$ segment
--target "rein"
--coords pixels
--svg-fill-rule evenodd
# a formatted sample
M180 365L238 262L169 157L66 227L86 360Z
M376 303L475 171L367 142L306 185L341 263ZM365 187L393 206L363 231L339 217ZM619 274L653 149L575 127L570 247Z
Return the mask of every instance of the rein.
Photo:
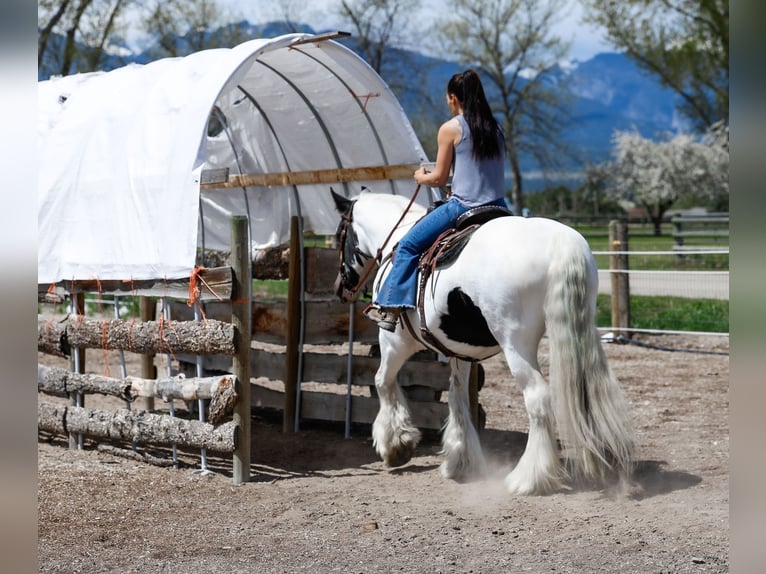
M350 302L356 301L362 288L369 278L375 266L380 262L383 251L392 237L394 233L412 206L421 188L419 183L416 189L408 204L382 244L378 249L374 257L370 258L365 266L358 282L352 288L347 288L341 284L343 288L342 292L344 300ZM343 261L347 227L352 223L352 210L349 210L348 214L344 214L345 225L342 233L340 249L340 266L341 272L339 277L343 277Z

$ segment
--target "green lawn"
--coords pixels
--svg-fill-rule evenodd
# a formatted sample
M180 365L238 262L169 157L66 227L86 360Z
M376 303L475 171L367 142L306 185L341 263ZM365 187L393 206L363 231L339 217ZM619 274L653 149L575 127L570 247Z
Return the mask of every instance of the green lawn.
M720 300L654 296L631 296L630 301L630 327L636 329L643 329L677 331L729 332L729 302ZM597 300L597 326L602 327L611 327L611 296L602 293Z

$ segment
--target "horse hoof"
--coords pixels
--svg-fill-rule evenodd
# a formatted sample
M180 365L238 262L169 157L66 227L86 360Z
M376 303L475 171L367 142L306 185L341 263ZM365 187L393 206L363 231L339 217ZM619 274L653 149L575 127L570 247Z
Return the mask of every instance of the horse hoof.
M393 468L402 466L411 460L414 453L414 446L410 445L401 445L403 446L393 449L384 456L384 461L386 465Z
M464 464L451 464L445 460L440 466L440 472L443 478L454 481L458 483L467 483L481 480L486 474L486 466L483 461L474 465Z
M546 480L539 480L536 482L522 479L511 472L505 479L504 483L507 491L513 495L521 495L526 496L531 495L535 495L539 496L552 494L566 489L563 484L558 478L551 477Z

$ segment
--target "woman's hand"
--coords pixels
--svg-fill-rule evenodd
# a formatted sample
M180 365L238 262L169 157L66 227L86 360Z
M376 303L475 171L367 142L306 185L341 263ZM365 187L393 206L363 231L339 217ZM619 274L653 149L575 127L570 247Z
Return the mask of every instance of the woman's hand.
M427 175L429 173L424 167L420 167L419 169L415 171L413 176L418 184L422 184L426 183Z

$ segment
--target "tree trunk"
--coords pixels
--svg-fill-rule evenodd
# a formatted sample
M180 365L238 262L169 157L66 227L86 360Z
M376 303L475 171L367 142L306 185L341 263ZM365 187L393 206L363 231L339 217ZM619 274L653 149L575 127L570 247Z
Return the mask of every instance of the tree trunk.
M114 28L116 19L120 12L122 6L123 0L116 0L116 2L109 12L109 16L102 32L98 46L93 48L89 51L88 58L90 67L93 71L99 69L99 65L103 56L105 47Z
M235 330L232 324L213 320L193 321L172 321L165 320L144 322L118 319L104 321L78 317L66 320L66 340L69 345L86 348L125 350L140 354L173 353L187 353L197 355L217 354L232 355L236 352L235 343ZM38 334L42 329L38 321Z
M131 389L131 382L127 379L122 380L91 374L82 374L61 368L43 366L38 364L38 391L54 396L67 397L72 393L80 392L85 393L96 393L120 398L131 402L135 398Z
M177 444L192 448L203 448L218 452L234 452L237 444L238 426L232 421L216 427L196 420L188 420L140 411L129 411L123 408L113 412L41 402L38 405L38 429L61 434L72 433L118 441L161 444L166 445Z
M70 28L66 31L66 40L63 60L60 71L61 76L65 76L69 74L76 52L76 48L75 43L77 31L79 30L79 24L84 13L92 2L92 0L81 0L74 15Z
M41 67L43 58L47 48L47 44L53 29L60 21L69 5L70 0L62 0L57 11L51 18L47 25L40 31L40 37L38 43L38 69Z

